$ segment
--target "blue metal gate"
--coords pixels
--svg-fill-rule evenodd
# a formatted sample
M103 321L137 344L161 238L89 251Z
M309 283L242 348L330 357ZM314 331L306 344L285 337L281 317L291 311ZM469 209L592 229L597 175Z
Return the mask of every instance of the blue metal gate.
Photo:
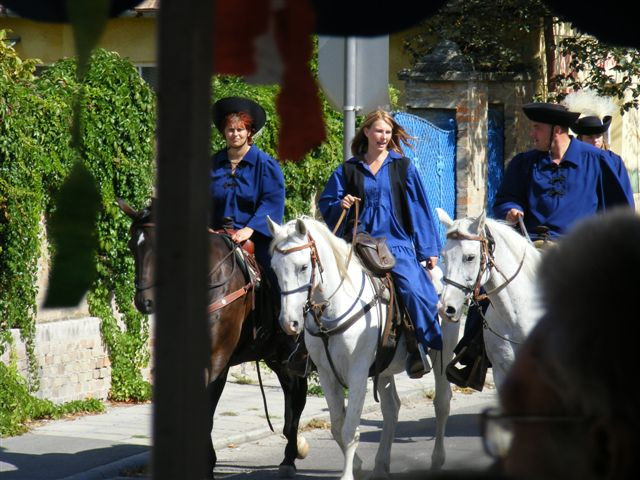
M395 120L413 137L414 150L405 150L405 153L415 164L427 194L442 245L444 245L445 235L445 230L438 220L434 208L439 207L446 211L454 219L456 214L456 193L455 160L456 131L454 118L450 118L448 122L451 129L442 129L418 116L402 112L394 113Z
M486 198L486 206L488 215L492 215L492 210L495 197L502 181L504 170L504 114L501 105L490 105L488 111L488 143L487 150L488 166L487 170L488 174L488 182Z

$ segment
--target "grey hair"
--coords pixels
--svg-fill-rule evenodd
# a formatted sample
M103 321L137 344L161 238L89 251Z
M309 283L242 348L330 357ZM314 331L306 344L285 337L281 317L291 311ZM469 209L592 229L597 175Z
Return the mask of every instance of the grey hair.
M624 425L636 432L640 425L640 397L633 385L637 377L638 361L638 299L639 290L637 277L640 272L640 217L629 209L621 209L593 217L581 223L553 249L544 254L539 270L545 315L536 328L536 335L540 340L540 360L566 405L575 412L595 416Z

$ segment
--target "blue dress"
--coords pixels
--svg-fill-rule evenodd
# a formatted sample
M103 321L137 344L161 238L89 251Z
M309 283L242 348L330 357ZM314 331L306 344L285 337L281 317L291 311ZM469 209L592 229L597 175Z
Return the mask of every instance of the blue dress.
M532 238L540 238L535 232L536 227L543 225L549 227L549 235L553 238L562 237L578 221L604 209L619 205L634 205L631 186L623 164L609 153L572 138L562 161L558 164L553 163L548 152L533 150L515 156L508 166L494 203L494 216L503 220L512 207L524 212L524 223Z
M392 201L392 193L389 178L389 164L402 157L391 150L375 176L366 164L360 160L353 158L347 161L360 163L364 172L364 186L365 196L361 211L358 230L367 232L374 237L386 237L388 246L396 258L396 264L392 272L398 293L415 326L417 338L425 348L442 349L442 337L437 315L437 294L428 274L418 262L438 255L440 250L439 242L426 194L414 165L410 163L407 173L406 193L414 232L410 233L405 230L396 216ZM341 200L346 194L342 167L338 167L329 179L319 201L319 208L325 221L330 228L334 227L342 211Z
M210 191L213 202L211 226L215 229L221 228L225 217L233 218L233 228L251 227L254 231L250 239L254 242L256 259L268 277L273 288L279 293L277 278L271 267L268 249L271 237L266 221L267 214L275 222L282 223L284 212L285 197L284 178L279 165L276 160L252 145L232 174L227 149L217 152L212 159Z

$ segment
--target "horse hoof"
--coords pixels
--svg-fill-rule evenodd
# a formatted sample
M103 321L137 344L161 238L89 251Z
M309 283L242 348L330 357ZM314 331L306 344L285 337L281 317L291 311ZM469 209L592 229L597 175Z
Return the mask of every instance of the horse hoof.
M287 465L281 464L279 467L278 472L278 476L281 478L293 478L296 476L297 470L296 472L296 467L292 465Z
M297 440L297 459L303 459L307 457L310 448L308 443L304 437L300 435L298 435Z

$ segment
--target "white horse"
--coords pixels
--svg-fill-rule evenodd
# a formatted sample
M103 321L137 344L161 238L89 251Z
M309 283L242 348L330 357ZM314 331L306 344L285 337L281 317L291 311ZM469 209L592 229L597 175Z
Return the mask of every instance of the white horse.
M356 453L359 440L358 428L366 392L369 369L374 361L380 330L387 313L385 302L380 300L372 279L354 256L348 261L350 246L343 240L333 235L324 224L309 218L291 220L282 227L267 219L274 238L272 245L272 263L282 291L281 326L286 333L296 336L304 330L307 349L318 370L319 377L330 412L332 434L344 454L344 464L341 480L351 480L362 467L362 462ZM395 387L394 374L404 372L406 346L403 334L392 362L379 376L377 388L383 417L383 428L372 478L388 478L390 469L390 450L394 439L400 403ZM436 413L436 438L432 459L432 468L439 469L445 461L443 437L451 396L451 388L444 374L444 367L453 356L453 349L457 341L459 325L451 323L443 327L444 353L431 351L430 355L436 380L436 395L434 401ZM318 334L319 324L328 331L325 344ZM348 402L345 410L343 386L348 387Z
M491 362L496 387L500 388L507 372L513 362L517 350L541 315L541 309L535 293L535 279L540 253L530 242L505 223L487 218L484 213L479 217L452 220L444 210L436 208L439 219L447 229L447 240L442 253L445 267L443 280L445 284L440 301L441 305L440 316L456 322L466 313L465 305L480 295L480 287L484 288L491 303L484 317L484 340L488 358Z

